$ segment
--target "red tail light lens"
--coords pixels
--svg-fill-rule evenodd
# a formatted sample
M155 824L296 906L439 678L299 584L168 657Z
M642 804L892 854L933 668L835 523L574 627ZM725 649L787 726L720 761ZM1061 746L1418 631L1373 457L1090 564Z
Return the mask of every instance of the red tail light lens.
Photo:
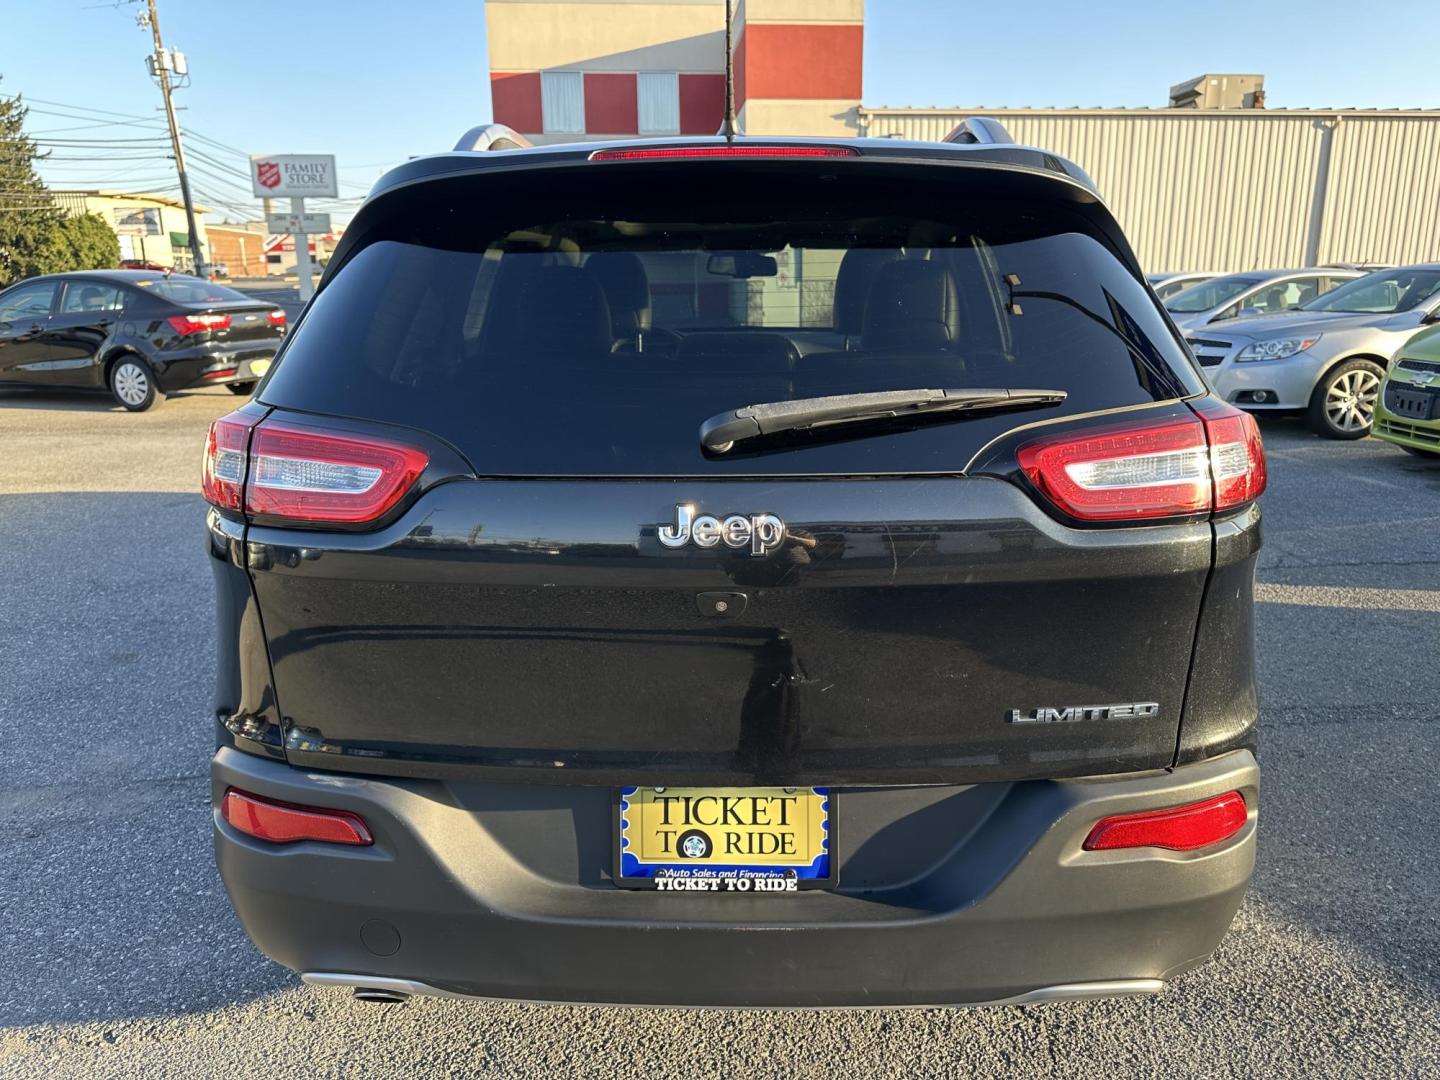
M244 508L247 513L286 518L300 522L360 524L376 520L396 505L423 472L430 458L426 451L410 445L283 422L264 421L254 429L250 449Z
M231 325L231 316L223 314L205 314L201 315L181 315L169 317L166 322L182 336L208 331L228 329Z
M765 158L846 158L858 156L854 148L843 146L828 146L726 144L718 145L599 150L590 155L590 161L627 161L653 159Z
M243 494L249 438L256 420L240 412L234 412L212 422L207 438L202 466L202 493L207 502L221 509L239 511L243 509Z
M1028 444L1018 451L1019 465L1034 486L1066 513L1083 521L1125 520L1179 516L1209 511L1211 504L1209 465L1204 428L1198 419L1168 421L1151 425L1071 434Z
M1218 403L1201 407L1198 411L1206 428L1210 446L1211 465L1214 481L1214 509L1218 512L1232 510L1254 501L1264 492L1267 481L1267 470L1261 437L1255 417L1226 404Z
M276 309L267 313L267 320L272 326L283 327L287 324L287 315L285 311L281 309Z
M1226 404L1202 406L1200 418L1078 432L1032 442L1020 448L1017 455L1021 469L1036 488L1066 514L1083 521L1123 521L1173 517L1236 509L1257 499L1266 486L1266 467L1258 428L1253 418Z
M231 787L226 791L221 807L221 815L226 822L242 833L270 843L283 844L309 840L319 842L361 846L373 845L373 836L362 818L352 812L302 806L270 800Z
M1248 814L1244 797L1237 791L1203 801L1165 810L1107 817L1095 824L1083 845L1085 850L1110 850L1149 847L1180 851L1194 850L1218 843L1236 834L1246 823Z

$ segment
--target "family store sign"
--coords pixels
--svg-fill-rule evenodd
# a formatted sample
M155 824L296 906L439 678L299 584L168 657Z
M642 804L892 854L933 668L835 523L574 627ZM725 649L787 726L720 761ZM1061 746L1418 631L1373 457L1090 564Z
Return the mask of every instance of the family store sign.
M338 193L334 155L255 155L250 158L252 188L256 197L337 197Z

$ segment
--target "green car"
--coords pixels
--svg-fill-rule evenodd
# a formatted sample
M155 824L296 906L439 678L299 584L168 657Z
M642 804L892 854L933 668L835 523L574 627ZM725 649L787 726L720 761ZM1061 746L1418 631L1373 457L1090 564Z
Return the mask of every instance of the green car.
M1373 436L1399 446L1415 455L1440 459L1440 325L1420 332L1402 346L1381 385L1374 416Z

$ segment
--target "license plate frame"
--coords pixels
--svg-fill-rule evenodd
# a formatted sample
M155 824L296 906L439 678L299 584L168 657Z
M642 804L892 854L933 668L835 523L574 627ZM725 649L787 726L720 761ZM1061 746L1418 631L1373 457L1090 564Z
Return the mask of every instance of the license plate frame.
M836 830L836 791L830 787L691 787L652 788L631 786L615 789L613 803L613 881L619 887L639 890L763 895L817 889L833 889L837 883ZM805 807L805 820L791 825L789 831L809 834L805 852L811 859L784 860L782 855L725 857L713 849L729 840L723 833L739 831L742 847L753 846L749 836L781 836L786 827L774 822L747 823L736 831L720 823L711 825L705 815L724 816L725 806L688 804L684 809L702 820L684 822L681 801L687 796L696 799L766 799L772 815L779 799L798 798L790 807ZM675 819L670 842L679 845L685 832L700 832L709 843L711 851L697 861L644 850L642 817L647 806L656 815L655 804L668 796ZM744 810L732 804L731 814L744 814ZM654 849L656 837L650 837L650 847Z

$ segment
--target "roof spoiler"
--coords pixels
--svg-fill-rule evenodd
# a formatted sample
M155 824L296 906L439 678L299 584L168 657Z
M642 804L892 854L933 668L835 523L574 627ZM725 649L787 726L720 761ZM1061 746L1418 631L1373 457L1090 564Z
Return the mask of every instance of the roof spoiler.
M466 132L454 147L454 151L498 151L528 148L534 146L529 140L506 125L495 123L491 123L475 127Z
M1001 144L1013 144L1014 140L1002 123L990 117L975 116L963 119L942 141L949 143L994 145Z

